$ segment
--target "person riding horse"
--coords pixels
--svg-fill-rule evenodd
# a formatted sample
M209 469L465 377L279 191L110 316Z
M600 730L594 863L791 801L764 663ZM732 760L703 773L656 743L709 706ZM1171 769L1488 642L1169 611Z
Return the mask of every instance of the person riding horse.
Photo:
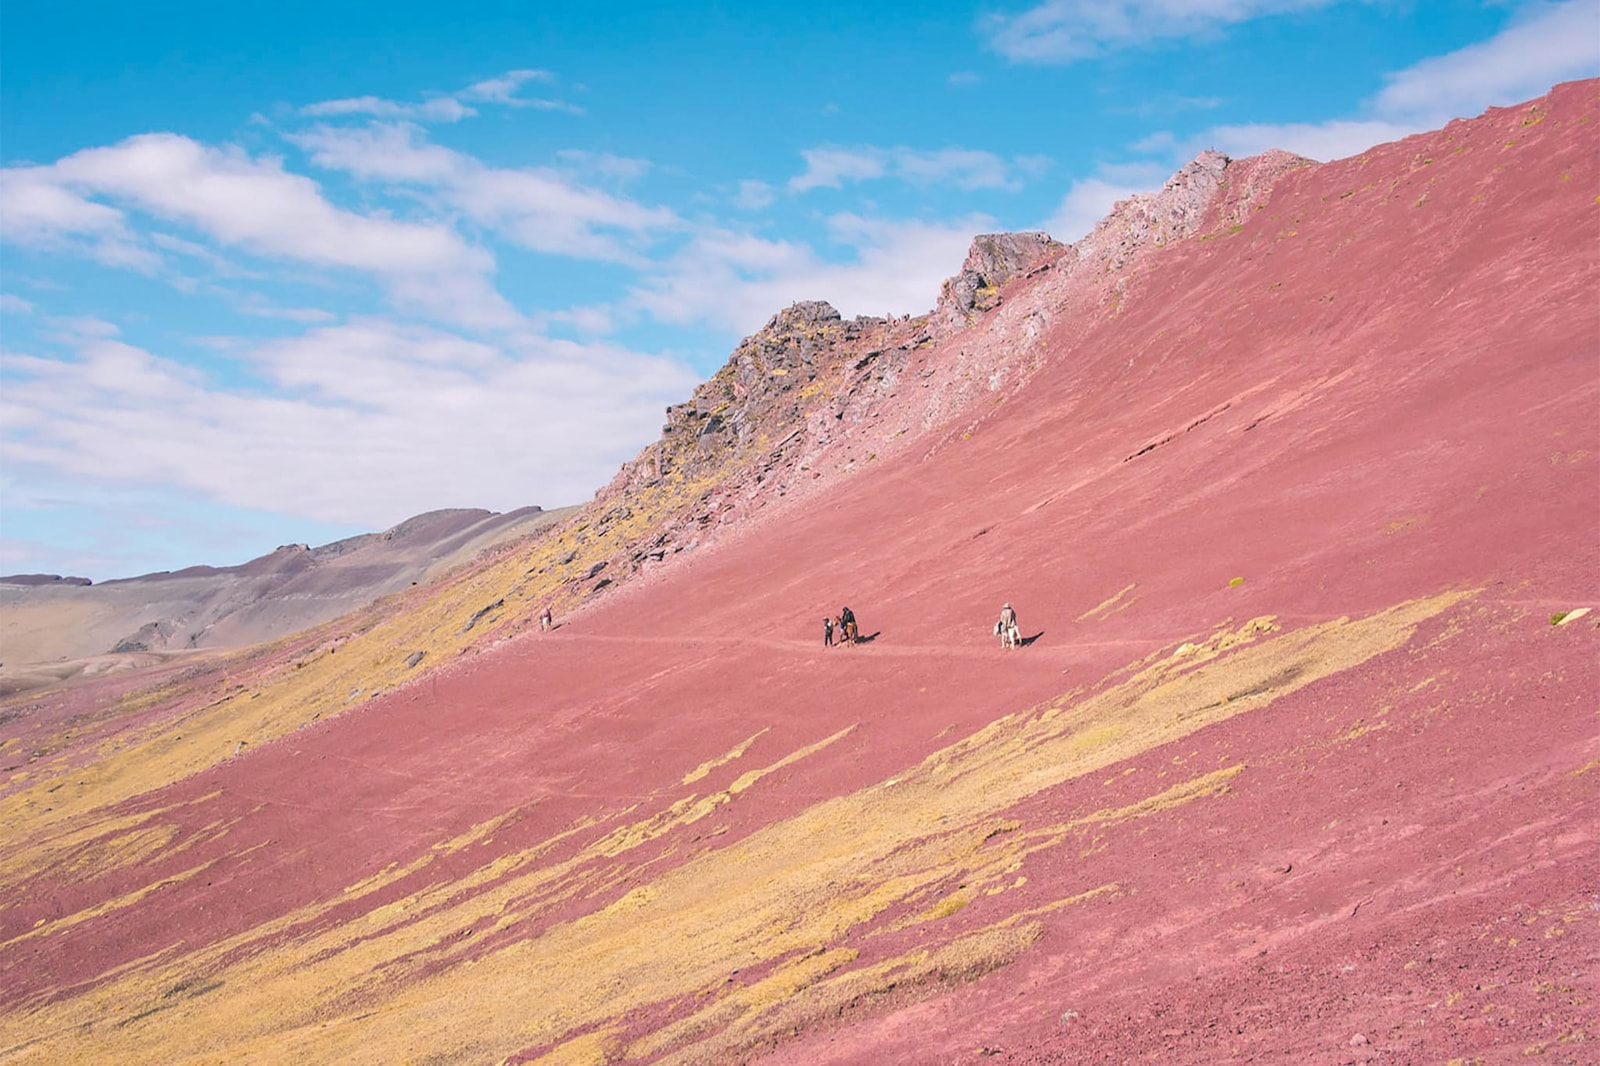
M852 611L847 606L841 608L839 617L842 631L842 642L854 645L857 641L858 635L857 622Z

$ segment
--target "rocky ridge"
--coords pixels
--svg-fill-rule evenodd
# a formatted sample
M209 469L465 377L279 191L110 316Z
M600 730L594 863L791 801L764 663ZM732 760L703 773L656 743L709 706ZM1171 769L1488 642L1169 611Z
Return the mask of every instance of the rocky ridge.
M826 301L801 301L779 312L736 347L726 363L685 402L669 407L660 438L623 467L576 521L579 527L563 600L569 602L615 586L622 577L714 541L759 513L775 514L835 481L895 453L930 430L948 429L934 449L974 427L980 399L996 405L1027 381L1042 363L1036 345L1046 331L1074 319L1085 329L1129 299L1139 262L1166 244L1226 230L1266 204L1277 181L1289 172L1318 165L1306 158L1276 150L1239 161L1208 149L1173 175L1158 192L1121 200L1087 237L1067 246L1040 232L976 235L959 271L943 283L935 308L922 316L858 317L847 321ZM619 542L607 535L626 526L640 532Z

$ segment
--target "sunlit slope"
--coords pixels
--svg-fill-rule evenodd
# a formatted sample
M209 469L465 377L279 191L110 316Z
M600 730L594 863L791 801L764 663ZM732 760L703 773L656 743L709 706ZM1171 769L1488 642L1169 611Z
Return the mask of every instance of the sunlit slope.
M1597 941L1582 885L1594 883L1597 632L1588 616L1600 554L1593 522L1574 520L1600 486L1594 85L1285 178L1255 218L1152 253L1127 276L1056 285L1051 272L1007 288L998 314L1040 314L1036 374L950 432L874 461L744 536L597 599L560 629L459 655L484 624L511 628L591 562L575 529L402 605L347 640L252 676L239 695L62 769L6 800L0 1054L27 1061L723 1061L764 1053L797 1061L928 1061L1002 1048L1017 1061L1119 1061L1179 1045L1196 1057L1349 1054L1347 1015L1414 1058L1440 1059L1462 1046L1560 1049L1592 1007L1587 988L1535 977L1578 969ZM1265 1007L1212 1032L1203 1024L1130 1023L1133 996L1191 1013L1191 985ZM871 643L824 651L820 614L853 606ZM1002 601L1016 603L1030 647L1002 653L987 628ZM700 484L662 485L661 511L630 507L635 539ZM1439 987L1431 1027L1411 1027L1410 980ZM458 663L401 688L415 650ZM1347 965L1371 999L1326 999ZM1078 1014L1106 1028L1072 1045ZM885 421L921 386L882 399Z

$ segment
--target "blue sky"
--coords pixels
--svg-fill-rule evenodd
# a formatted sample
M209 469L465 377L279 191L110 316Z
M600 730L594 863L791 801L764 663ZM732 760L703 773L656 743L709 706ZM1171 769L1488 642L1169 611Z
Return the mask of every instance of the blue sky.
M571 4L479 3L71 4L9 0L0 16L0 570L111 577L201 563L234 564L288 542L320 543L441 507L555 506L584 501L660 430L665 405L682 399L775 311L797 299L826 298L847 315L925 312L977 232L1043 228L1064 241L1083 236L1119 197L1150 189L1206 146L1240 156L1279 146L1323 160L1544 93L1555 82L1600 74L1600 1L1435 3L1424 0L1054 0L1044 3Z

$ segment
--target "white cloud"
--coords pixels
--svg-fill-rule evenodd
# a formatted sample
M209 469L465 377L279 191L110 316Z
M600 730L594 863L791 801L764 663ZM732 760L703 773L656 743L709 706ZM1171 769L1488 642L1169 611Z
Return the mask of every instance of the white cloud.
M534 169L518 170L473 166L463 171L453 182L450 200L478 222L496 228L520 244L535 250L603 260L631 261L636 257L614 234L643 237L653 230L674 226L677 217L667 209L653 208L568 182L554 172Z
M0 293L0 312L11 314L31 314L34 309L32 304L21 298L9 293Z
M771 205L776 200L776 195L770 184L756 180L741 180L738 185L738 190L733 201L735 206L745 211L760 211Z
M623 184L641 178L651 170L653 165L649 160L603 152L569 149L556 152L556 156L574 172L607 179Z
M149 243L161 249L197 260L211 269L216 275L229 278L258 278L262 276L259 271L248 270L203 244L158 231L153 231L146 234Z
M1075 180L1059 205L1042 227L1046 232L1059 241L1071 243L1086 235L1108 214L1115 203L1137 193L1160 187L1162 178L1139 182L1113 182L1098 177Z
M971 86L981 83L982 79L978 74L970 71L959 71L949 74L946 80L949 85L959 87Z
M0 239L40 248L81 252L106 264L151 273L160 265L159 256L142 246L121 211L90 199L62 185L49 167L18 167L0 169L0 201L5 205L0 214Z
M800 192L819 187L841 188L844 182L876 179L882 177L887 171L888 152L875 148L818 148L803 151L802 156L806 163L806 171L789 180L789 189Z
M682 323L705 322L743 334L756 329L776 310L798 300L825 299L847 317L861 314L920 313L933 307L941 281L957 271L974 235L992 228L994 220L977 215L947 223L875 220L848 213L829 218L830 236L853 253L849 260L828 262L805 244L767 240L721 228L701 232L677 255L632 292L632 304L664 322Z
M1160 130L1152 133L1130 145L1130 150L1140 153L1168 153L1177 148L1177 140L1174 134L1168 130Z
M614 347L531 338L519 349L488 345L434 329L370 318L256 346L240 354L274 390L271 394L228 391L190 368L108 336L81 335L69 360L0 353L9 384L0 397L0 454L8 471L36 471L39 478L73 482L178 486L223 503L378 529L419 511L448 506L516 507L533 501L550 505L582 501L657 431L663 406L688 394L696 379L682 365Z
M237 148L211 148L173 133L135 136L112 147L82 150L57 162L51 169L60 183L131 201L158 216L194 225L221 242L262 254L281 256L317 264L385 273L431 273L464 269L481 272L488 266L485 254L466 245L453 231L443 225L403 222L341 210L328 202L312 180L287 172L276 158L253 159Z
M404 122L352 129L321 126L290 139L310 152L315 165L348 172L362 179L429 186L453 209L531 249L589 259L632 262L638 255L626 241L647 240L651 232L676 226L678 219L669 209L651 207L577 184L551 168L489 168L470 156L422 141L422 129Z
M1272 148L1279 148L1315 159L1324 161L1356 154L1374 145L1397 139L1426 127L1413 124L1401 124L1376 120L1334 120L1322 123L1256 124L1226 125L1212 128L1205 136L1206 143L1234 157L1254 155Z
M493 104L517 108L526 107L544 110L558 110L581 114L581 108L559 99L524 98L517 95L522 86L529 82L550 82L555 80L555 74L546 70L519 69L494 78L482 80L454 93L432 95L420 103L404 103L370 95L322 101L300 107L299 114L313 117L329 117L361 115L382 119L453 123L478 114L478 110L463 101Z
M523 84L529 81L549 82L554 80L555 75L551 71L532 69L511 70L502 76L475 83L462 92L462 96L474 99L513 104L522 102L515 95Z
M1001 188L1013 185L1007 164L994 154L984 151L955 148L947 148L936 151L920 152L902 149L895 152L895 170L897 175L915 184L933 184L949 181L962 190L969 191L979 188Z
M550 98L529 98L516 95L524 84L531 81L547 83L555 80L555 74L545 70L523 69L510 71L501 76L477 82L458 94L461 98L494 103L517 108L528 107L543 110L558 110L581 115L584 109L566 101Z
M51 336L55 339L70 344L80 343L88 340L110 338L118 336L122 330L116 324L93 316L72 316L52 317L47 320L52 330Z
M1594 76L1600 72L1600 5L1591 0L1570 0L1564 3L1538 4L1525 9L1509 27L1490 40L1424 61L1389 77L1387 85L1374 102L1374 110L1381 116L1402 116L1429 129L1455 117L1477 113L1490 106L1512 104L1544 93L1557 82Z
M321 308L281 307L267 302L258 296L250 295L236 302L235 307L240 313L256 317L287 320L307 324L317 324L331 322L338 316Z
M546 317L553 323L571 326L581 333L592 335L602 335L612 332L616 327L616 314L610 307L598 306L575 307L548 313Z
M1039 156L1022 157L1011 164L991 152L953 147L936 150L919 150L906 147L883 148L871 146L827 146L802 151L807 170L788 181L791 191L802 192L819 187L842 188L845 183L872 180L890 177L921 185L948 183L967 191L983 188L1015 188L1018 183L1011 173L1014 166L1025 174L1037 172Z
M991 49L1015 62L1064 63L1160 39L1190 37L1254 18L1325 6L1336 0L1048 0L1016 15L990 14L979 23Z
M325 169L347 172L360 179L431 185L448 182L470 165L467 157L441 146L421 142L422 132L414 123L375 123L359 128L320 126L289 136L288 140L310 153L312 163Z
M464 105L454 97L436 97L419 104L404 104L369 95L358 97L324 101L300 108L300 114L317 117L364 115L389 119L413 119L421 121L454 122L477 115L477 111Z
M1451 119L1474 116L1491 106L1508 106L1545 93L1557 82L1600 75L1600 5L1591 0L1570 0L1566 2L1525 6L1507 28L1488 40L1440 56L1428 58L1386 77L1387 86L1366 104L1364 116L1306 123L1221 125L1180 143L1168 134L1154 134L1135 145L1134 150L1157 150L1166 145L1180 146L1185 155L1209 146L1239 157L1277 147L1321 160L1349 157L1378 144L1442 126Z
M165 220L192 226L217 242L262 256L364 272L383 279L393 300L440 319L485 327L508 327L523 320L488 281L495 264L490 253L466 243L447 223L407 222L376 214L366 215L334 207L311 179L288 172L275 157L252 158L237 147L213 148L175 134L145 134L109 147L82 150L47 167L1 172L12 186L20 187L25 240L91 235L96 258L147 268L154 254L137 245L122 213L87 197L98 196L120 201Z

